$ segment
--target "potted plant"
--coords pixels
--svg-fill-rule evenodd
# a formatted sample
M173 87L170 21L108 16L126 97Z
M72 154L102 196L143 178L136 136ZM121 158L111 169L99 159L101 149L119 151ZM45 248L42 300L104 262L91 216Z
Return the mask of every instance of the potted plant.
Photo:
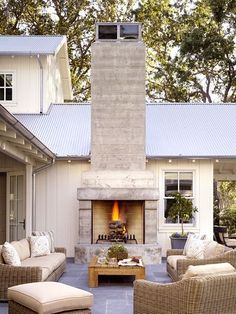
M194 206L193 205L192 200L190 199L185 198L181 193L177 192L170 194L173 198L173 202L169 209L168 210L168 216L173 219L177 219L178 218L181 224L181 233L176 232L174 233L170 236L171 242L171 247L174 249L183 249L186 241L187 239L187 233L184 232L184 221L188 221L194 217L194 213L198 211L198 209Z
M128 257L128 252L126 248L121 244L115 244L111 246L108 250L108 258L116 258L117 260L118 261L123 259L127 259Z

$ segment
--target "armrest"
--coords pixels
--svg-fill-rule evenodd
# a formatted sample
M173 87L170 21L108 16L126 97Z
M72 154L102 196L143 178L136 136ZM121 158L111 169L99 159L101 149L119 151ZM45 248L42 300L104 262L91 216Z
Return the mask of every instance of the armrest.
M66 248L62 247L55 247L55 252L60 253L64 253L66 256Z
M166 253L167 257L171 255L183 255L183 249L168 249Z
M183 295L181 299L182 291L184 290L183 286L183 282L178 282L163 284L152 282L145 280L136 280L134 283L134 314L142 314L147 313L151 314L162 313L184 313L185 310L181 311L181 304L180 300L183 300Z
M181 259L177 260L177 264L176 266L177 272L179 277L185 273L186 272L189 265L194 265L192 266L200 265L211 264L228 262L229 263L233 266L236 267L236 250L230 250L232 251L228 251L218 256L213 258L203 259Z

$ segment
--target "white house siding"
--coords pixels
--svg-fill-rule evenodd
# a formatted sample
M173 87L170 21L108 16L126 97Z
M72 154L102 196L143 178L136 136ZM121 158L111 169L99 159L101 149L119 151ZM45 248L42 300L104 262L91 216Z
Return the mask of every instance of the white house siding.
M171 163L167 160L149 161L147 165L147 170L151 170L154 171L156 179L156 187L159 188L159 193L160 197L158 202L157 219L157 242L161 245L163 257L165 256L167 248L170 248L170 241L169 236L174 232L179 232L181 229L180 225L165 225L163 218L164 208L163 195L164 197L164 171L193 171L194 177L194 194L195 204L198 208L198 212L196 215L196 223L191 226L185 226L185 232L191 231L200 234L205 234L211 239L213 235L212 225L213 227L213 163L208 160L201 160L193 162L190 160L178 160L173 159Z
M0 56L0 71L6 71L13 72L15 79L15 86L13 87L14 95L14 100L11 102L1 102L6 108L8 110L12 113L26 113L39 112L39 108L40 104L39 99L40 99L39 94L39 65L37 60L35 56L32 57L28 56L24 57L22 56L6 57Z
M47 56L47 63L45 79L45 87L46 85L45 94L45 99L44 112L46 112L48 108L48 106L52 103L63 103L64 101L63 89L62 85L62 81L59 62L58 58L54 56Z
M69 163L66 161L57 161L56 164L44 170L36 175L36 230L53 230L55 234L55 244L58 246L63 246L67 248L67 257L74 256L74 250L75 244L77 244L79 240L78 235L78 225L79 227L78 215L79 203L77 199L77 189L81 182L81 176L82 172L87 171L90 165L86 162L73 161Z

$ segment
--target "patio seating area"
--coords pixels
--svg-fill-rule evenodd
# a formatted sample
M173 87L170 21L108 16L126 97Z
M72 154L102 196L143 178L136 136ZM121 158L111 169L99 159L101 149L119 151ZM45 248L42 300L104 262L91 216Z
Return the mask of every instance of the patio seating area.
M72 259L67 259L67 270L59 280L59 282L88 291L93 293L94 297L94 305L92 311L93 314L116 314L120 313L131 314L133 313L133 290L132 277L111 277L101 276L99 279L99 288L88 288L88 264L75 264ZM167 274L165 259L161 264L149 265L146 266L146 279L152 281L162 283L168 283L172 281ZM0 314L8 314L8 303L0 303Z

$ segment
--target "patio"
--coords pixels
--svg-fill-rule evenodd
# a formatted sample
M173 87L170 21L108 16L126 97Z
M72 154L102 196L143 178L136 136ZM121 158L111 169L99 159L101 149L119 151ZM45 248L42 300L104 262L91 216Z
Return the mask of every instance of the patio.
M133 289L132 282L130 277L101 277L99 281L99 288L88 288L88 283L87 285L88 277L87 264L74 264L73 259L67 259L67 272L63 274L59 281L66 284L92 292L94 295L94 304L92 312L94 314L117 314L122 313L129 314L133 314ZM171 281L166 272L166 264L164 260L162 264L148 265L146 267L146 279L152 281L156 281L164 283L171 282ZM8 314L8 308L7 303L0 303L0 310L1 314Z

